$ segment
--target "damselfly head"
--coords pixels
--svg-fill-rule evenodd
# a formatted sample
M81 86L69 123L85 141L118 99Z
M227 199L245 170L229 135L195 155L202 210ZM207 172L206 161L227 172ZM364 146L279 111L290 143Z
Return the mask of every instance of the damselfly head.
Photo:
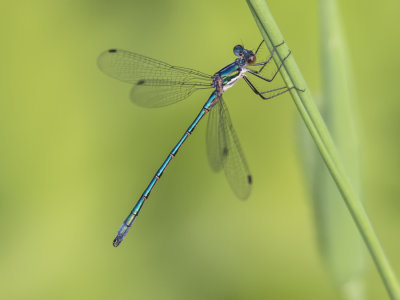
M236 45L233 50L234 55L239 57L243 55L243 53L244 47L240 45Z
M245 49L242 45L236 45L233 50L235 56L237 56L241 58L242 65L243 64L253 65L256 61L256 57L253 51Z

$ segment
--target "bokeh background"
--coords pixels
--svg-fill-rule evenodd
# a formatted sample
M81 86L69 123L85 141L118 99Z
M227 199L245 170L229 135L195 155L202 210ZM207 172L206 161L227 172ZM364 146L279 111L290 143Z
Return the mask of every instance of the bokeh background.
M112 240L120 225L165 157L200 109L208 94L199 92L186 101L169 107L150 110L134 106L128 99L130 87L103 75L96 65L97 56L108 48L123 48L211 74L233 60L232 47L240 42L253 49L261 38L245 1L10 1L1 3L0 92L0 299L338 299L339 295L331 282L318 253L312 207L299 154L296 108L288 95L263 103L242 81L224 96L254 177L253 191L248 201L237 201L223 174L214 174L208 166L205 148L205 121L198 127L158 184L127 238L119 248L112 247ZM398 21L399 1L385 0L380 2L340 0L339 6L348 43L358 98L355 102L361 129L364 195L367 210L396 273L400 275L399 133L400 99L397 86L400 78L400 27ZM317 1L287 1L269 0L268 4L314 95L320 94L320 57ZM367 257L366 282L369 299L388 299L371 259Z

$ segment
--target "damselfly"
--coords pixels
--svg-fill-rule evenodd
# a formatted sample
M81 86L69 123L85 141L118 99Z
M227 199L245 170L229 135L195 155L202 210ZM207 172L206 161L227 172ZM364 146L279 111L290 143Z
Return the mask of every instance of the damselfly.
M283 44L283 42L273 48L269 57L263 62L256 62L256 55L263 44L263 40L255 51L246 49L241 45L236 45L233 50L234 55L238 57L234 62L221 69L212 76L192 69L174 66L151 58L124 50L112 49L101 54L98 60L98 65L103 72L110 76L134 85L131 92L131 97L134 103L146 107L159 107L169 105L185 99L194 92L201 89L212 89L213 91L195 119L185 132L180 140L168 155L120 228L113 242L115 248L121 243L140 211L155 185L172 159L203 117L210 111L207 128L207 153L210 164L214 171L224 170L228 181L236 196L245 200L249 195L251 190L252 178L236 133L232 125L226 105L222 97L223 93L235 84L242 77L252 90L264 100L270 99L286 92L295 87L284 87L260 92L245 74L249 74L270 83L276 76L290 52L282 60L274 74L269 79L260 75L263 69L271 60L277 47Z

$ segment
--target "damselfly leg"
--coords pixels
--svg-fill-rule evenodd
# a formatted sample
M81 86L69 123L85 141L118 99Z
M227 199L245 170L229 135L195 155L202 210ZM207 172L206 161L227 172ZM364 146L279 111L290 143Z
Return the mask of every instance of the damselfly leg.
M278 47L284 44L284 42L283 40L280 44L273 46L273 48L268 58L265 62L257 63L256 63L252 66L263 66L258 70L253 70L253 72L257 73L257 74L262 72L265 67L271 60L272 59L275 52ZM263 44L265 44L264 40L262 40L262 41L258 47L255 53L257 56L258 51L259 51Z
M294 88L300 91L304 91L293 86L288 88L289 87L283 87L270 90L264 91L259 92L257 89L251 82L247 77L243 77L243 78L247 84L248 84L255 94L259 96L264 100L268 100L283 94L289 91ZM273 93L276 92L276 94L274 94L271 96L264 96L264 95L269 93Z
M260 79L268 82L272 82L274 80L284 64L287 58L291 55L291 51L283 58L277 69L269 79L260 75L263 70L270 62L275 52L278 47L284 44L284 41L279 44L273 47L270 55L266 61L254 64L253 66L263 66L258 70L248 69L248 73ZM259 91L246 75L244 75L243 78L255 94L259 96L264 100L268 100L283 94L291 90L291 89L295 89L299 91L305 91L294 86L290 87L282 87L269 90L265 91ZM256 53L261 49L262 43L257 47Z

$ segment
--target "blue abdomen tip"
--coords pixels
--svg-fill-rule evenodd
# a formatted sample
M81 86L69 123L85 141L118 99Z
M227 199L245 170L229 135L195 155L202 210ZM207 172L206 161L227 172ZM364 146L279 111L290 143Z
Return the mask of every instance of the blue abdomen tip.
M119 245L122 241L118 235L113 241L113 245L114 247L118 247Z

